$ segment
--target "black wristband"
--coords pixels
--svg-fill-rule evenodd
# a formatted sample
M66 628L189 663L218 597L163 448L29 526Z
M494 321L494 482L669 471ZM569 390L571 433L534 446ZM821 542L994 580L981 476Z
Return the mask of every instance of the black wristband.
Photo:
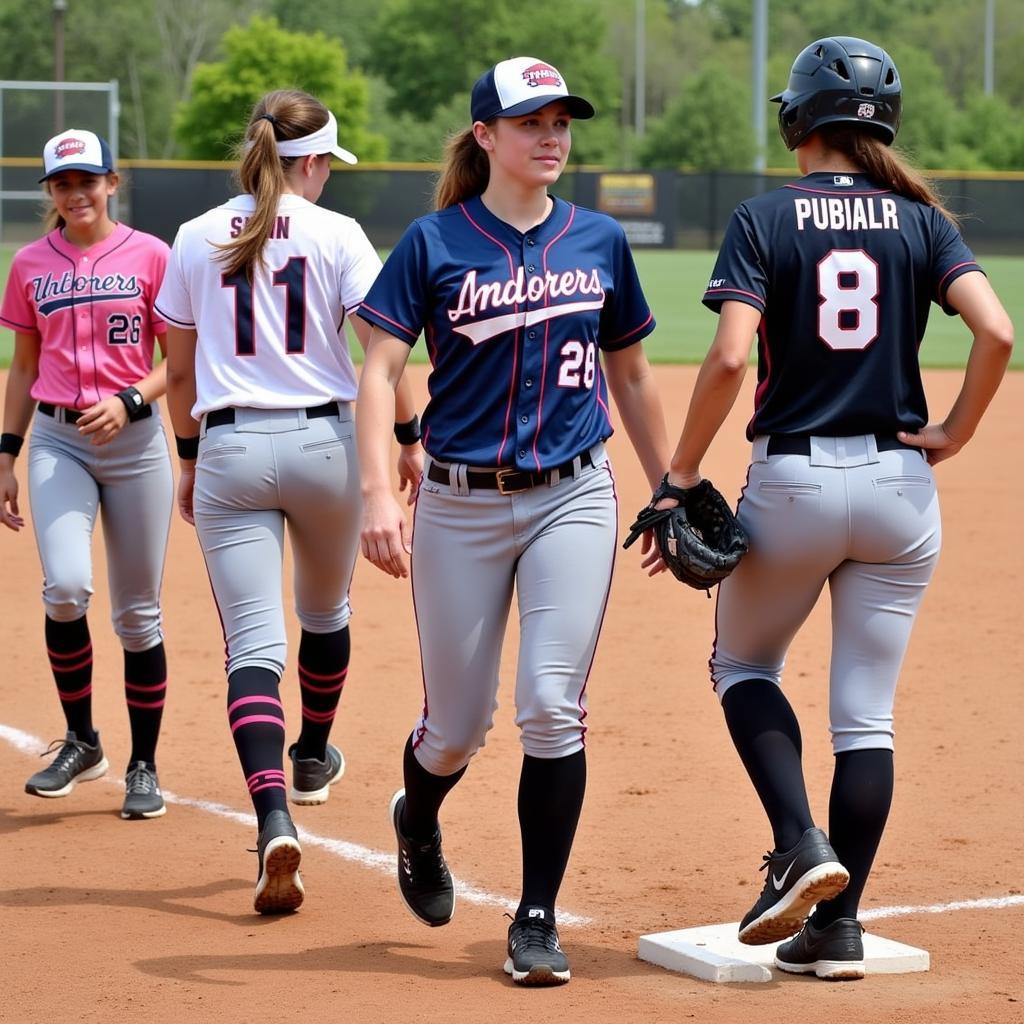
M395 423L394 428L394 435L399 444L404 446L413 445L419 442L421 438L420 423L418 415L414 415L411 420L404 423Z
M0 435L0 454L9 454L16 458L19 454L22 448L24 441L24 437L13 433L4 433Z
M193 437L183 437L175 435L176 448L179 458L186 460L195 460L197 457L200 437L197 435Z
M134 422L141 418L143 411L146 407L146 403L140 391L134 385L117 392L116 397L120 399L124 405L128 415L129 421Z

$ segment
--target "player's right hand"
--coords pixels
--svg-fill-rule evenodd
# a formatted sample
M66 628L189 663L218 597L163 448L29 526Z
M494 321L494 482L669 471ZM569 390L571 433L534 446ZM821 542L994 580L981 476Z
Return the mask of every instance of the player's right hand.
M361 549L364 557L381 570L397 578L408 577L407 555L411 553L409 530L403 511L391 492L369 495L364 498L363 525L361 533Z
M899 431L897 436L900 441L909 445L925 449L925 456L928 463L933 466L957 454L966 442L956 441L947 433L942 424L929 424L916 433Z
M194 526L193 499L195 480L195 462L182 462L177 494L177 503L179 512L184 520L190 525Z
M12 468L0 468L0 522L10 529L16 532L24 526L24 520L19 514L18 499L18 483Z

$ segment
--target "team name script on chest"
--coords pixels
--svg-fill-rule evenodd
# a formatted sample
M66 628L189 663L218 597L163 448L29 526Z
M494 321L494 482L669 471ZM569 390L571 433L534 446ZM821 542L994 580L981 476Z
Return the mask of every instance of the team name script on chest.
M797 230L804 231L808 221L815 228L822 230L837 230L880 229L899 230L896 200L884 197L835 196L831 197L795 198L794 202Z
M456 304L446 311L454 331L467 337L474 345L514 329L581 312L600 309L604 306L605 292L597 269L585 270L578 268L557 273L548 271L541 275L528 275L521 266L513 277L478 284L477 273L474 269L465 274ZM573 302L559 301L552 305L480 318L482 314L498 308L568 299L577 296L593 297Z
M101 276L74 275L71 271L67 271L57 278L51 273L31 279L35 303L40 314L46 316L61 309L81 304L133 299L141 296L141 289L136 276L113 273Z

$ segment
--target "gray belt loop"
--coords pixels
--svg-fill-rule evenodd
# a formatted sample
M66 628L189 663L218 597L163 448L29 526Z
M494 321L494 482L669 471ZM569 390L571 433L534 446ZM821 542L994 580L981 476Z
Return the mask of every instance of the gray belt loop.
M580 456L575 456L572 463L573 471L573 477L574 481L579 479L582 471L582 465Z
M769 435L758 435L753 439L752 446L752 453L751 458L754 463L768 463L768 446L770 438Z
M199 435L200 439L205 438L207 431L207 413L203 413L200 423L200 433Z
M450 490L453 495L460 496L467 496L471 493L468 483L468 469L466 464L453 464L448 465L449 483Z
M307 411L305 407L297 409L298 415L298 420L297 425L298 429L305 429L308 425L308 420Z
M548 481L548 487L554 487L559 484L561 477L560 470L556 467L549 472Z

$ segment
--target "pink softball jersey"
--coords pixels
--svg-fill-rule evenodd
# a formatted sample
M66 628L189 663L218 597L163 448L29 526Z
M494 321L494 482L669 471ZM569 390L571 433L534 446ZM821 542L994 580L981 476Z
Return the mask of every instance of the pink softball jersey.
M170 249L162 240L118 223L110 237L84 251L69 244L58 229L19 250L14 257L0 308L0 323L16 332L40 335L39 374L30 392L34 399L82 411L143 378L152 370L155 336L166 332L166 325L152 307L164 275Z

